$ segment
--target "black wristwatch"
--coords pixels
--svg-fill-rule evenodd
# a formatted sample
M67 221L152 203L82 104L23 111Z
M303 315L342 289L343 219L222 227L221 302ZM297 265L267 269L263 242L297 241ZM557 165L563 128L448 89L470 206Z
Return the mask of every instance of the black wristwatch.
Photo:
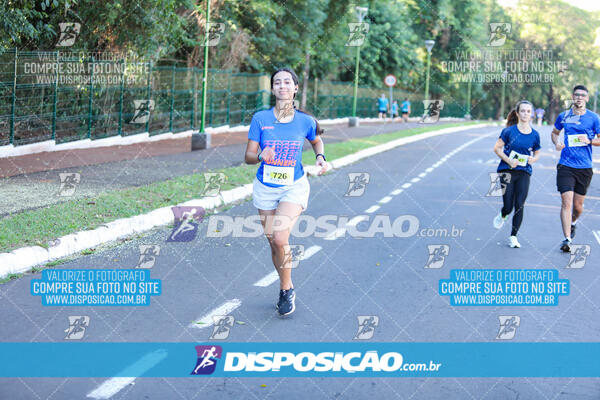
M316 158L317 160L318 156L322 156L324 161L326 161L325 155L321 153L317 153L319 154L316 154Z

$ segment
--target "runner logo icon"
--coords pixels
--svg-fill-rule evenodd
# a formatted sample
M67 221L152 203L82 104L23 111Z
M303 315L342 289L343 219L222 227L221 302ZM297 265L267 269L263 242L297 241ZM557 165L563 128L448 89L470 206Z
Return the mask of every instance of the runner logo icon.
M570 254L570 258L569 262L566 267L570 269L576 269L583 268L586 262L587 256L589 256L591 251L590 245L571 245Z
M378 326L379 320L379 316L370 315L372 316L357 316L358 322L358 329L357 333L354 338L356 340L367 340L372 338L374 333L375 328Z
M160 253L160 246L156 245L139 245L140 255L138 263L136 268L151 268L153 267L157 257Z
M427 262L424 268L437 269L442 267L444 263L446 257L449 253L449 245L439 244L441 245L428 245L429 257Z
M134 100L134 107L135 111L130 123L135 124L144 124L148 122L151 113L154 109L155 105L155 101L146 99L144 100Z
M209 339L216 340L223 340L228 338L230 331L234 324L235 320L233 316L229 315L212 315L214 324L213 327L213 331Z
M349 31L349 36L348 40L345 45L346 46L353 47L360 46L364 43L366 36L371 26L367 23L361 22L363 23L348 23Z
M215 173L209 172L211 173L204 173L204 180L205 184L204 189L202 192L202 196L206 196L213 197L218 195L220 191L221 187L227 180L227 176L221 172Z
M490 38L488 42L488 46L496 47L501 46L505 44L507 38L511 31L511 23L490 23Z
M63 22L59 23L60 35L58 40L55 46L58 47L69 47L73 45L78 36L80 32L81 24L79 23Z
M358 173L348 173L349 182L349 186L347 191L343 196L352 197L358 197L363 195L365 191L366 186L369 182L370 178L370 174L367 172L360 172Z
M489 173L490 181L490 187L485 197L500 197L505 193L507 184L510 183L511 177L510 173L501 173L493 172Z
M498 334L496 339L501 340L509 340L514 338L516 332L516 328L520 326L520 316L499 316L500 326Z
M69 196L73 195L75 190L81 179L81 175L78 173L59 173L60 180L61 184L59 191L59 196Z
M217 363L217 359L221 359L222 355L222 347L217 345L213 346L200 345L195 347L198 357L197 363L191 375L207 375L211 374L215 371Z
M198 230L198 226L204 217L205 211L202 207L184 206L171 207L175 220L173 230L166 242L189 242L195 239Z
M69 316L69 327L63 331L68 335L63 339L70 340L78 340L83 338L86 329L89 325L90 320L89 316Z

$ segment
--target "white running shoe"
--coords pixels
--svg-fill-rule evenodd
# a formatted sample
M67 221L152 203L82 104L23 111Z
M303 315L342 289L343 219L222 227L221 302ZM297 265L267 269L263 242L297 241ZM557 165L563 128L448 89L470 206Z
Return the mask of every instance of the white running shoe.
M519 242L518 241L516 236L510 236L509 240L510 242L510 247L513 248L519 248L521 247Z
M494 218L493 223L494 228L498 229L502 229L501 228L503 225L508 216L507 216L503 218L501 212Z

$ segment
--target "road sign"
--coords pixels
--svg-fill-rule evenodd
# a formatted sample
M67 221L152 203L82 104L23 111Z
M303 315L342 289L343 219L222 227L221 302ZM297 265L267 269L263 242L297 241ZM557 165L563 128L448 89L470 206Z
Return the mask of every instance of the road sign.
M386 76L384 80L385 85L389 87L392 87L396 85L397 80L395 76L391 74L390 74Z

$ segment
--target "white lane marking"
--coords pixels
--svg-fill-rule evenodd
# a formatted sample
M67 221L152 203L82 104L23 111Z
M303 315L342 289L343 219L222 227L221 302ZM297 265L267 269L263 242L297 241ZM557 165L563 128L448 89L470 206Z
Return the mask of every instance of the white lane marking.
M422 174L421 172L418 176L421 178L423 178L428 174L424 172Z
M108 379L91 392L87 394L87 398L100 399L109 399L125 387L135 381L136 376L130 377L115 377ZM153 367L167 357L167 352L164 350L158 350L144 355L144 356L121 372L119 375L141 375Z
M346 232L346 228L345 227L343 228L339 228L334 231L324 238L324 240L336 240L336 239L344 236ZM347 225L345 226L353 226L364 220L368 219L368 217L364 215L360 215L353 218L345 224Z
M253 286L263 287L267 287L279 280L279 276L276 270L271 272L253 284ZM303 254L302 260L306 260L315 254L323 248L315 245L310 247L304 251L304 256Z
M594 236L600 245L600 231L592 231L592 232Z
M364 220L368 220L368 216L363 215L359 215L351 219L346 225L347 226L354 226ZM391 201L391 196L390 199Z
M305 260L309 258L315 254L323 248L320 246L314 245L316 246L312 246L305 250L303 255L302 260Z
M393 191L389 194L393 195L397 195L403 192L403 189L397 189Z
M278 280L279 280L279 276L277 272L278 271L273 271L258 281L254 283L254 286L263 287L267 287Z
M378 210L380 207L379 205L375 205L370 207L366 210L365 209L365 213L372 213Z
M325 239L323 240L334 240L340 237L344 236L344 235L346 231L344 228L338 228L327 236L323 238Z
M470 145L486 137L487 136L482 136L465 143L443 157L433 165L427 169L428 172L442 164L453 155ZM413 183L419 182L426 173L422 173L417 177L411 179L411 182L404 183L401 187L402 189L396 189L391 194L393 195L401 193L402 190L411 187ZM324 238L324 240L335 240L340 237L344 236L346 232L346 227L342 228L339 228L334 231ZM347 225L354 225L362 220L366 216L359 216L352 219ZM374 205L369 208L364 212L371 213L379 209L379 206ZM384 204L389 202L392 198L390 196L386 196L379 201L379 203ZM359 221L351 224L356 218L360 218Z
M428 173L432 172L434 169L433 167L430 167L426 169L425 172Z
M227 315L231 312L238 308L242 304L241 300L237 299L231 299L226 302L203 316L194 320L197 321L187 326L193 328L197 328L201 329L206 328L212 326L214 323L212 316Z

